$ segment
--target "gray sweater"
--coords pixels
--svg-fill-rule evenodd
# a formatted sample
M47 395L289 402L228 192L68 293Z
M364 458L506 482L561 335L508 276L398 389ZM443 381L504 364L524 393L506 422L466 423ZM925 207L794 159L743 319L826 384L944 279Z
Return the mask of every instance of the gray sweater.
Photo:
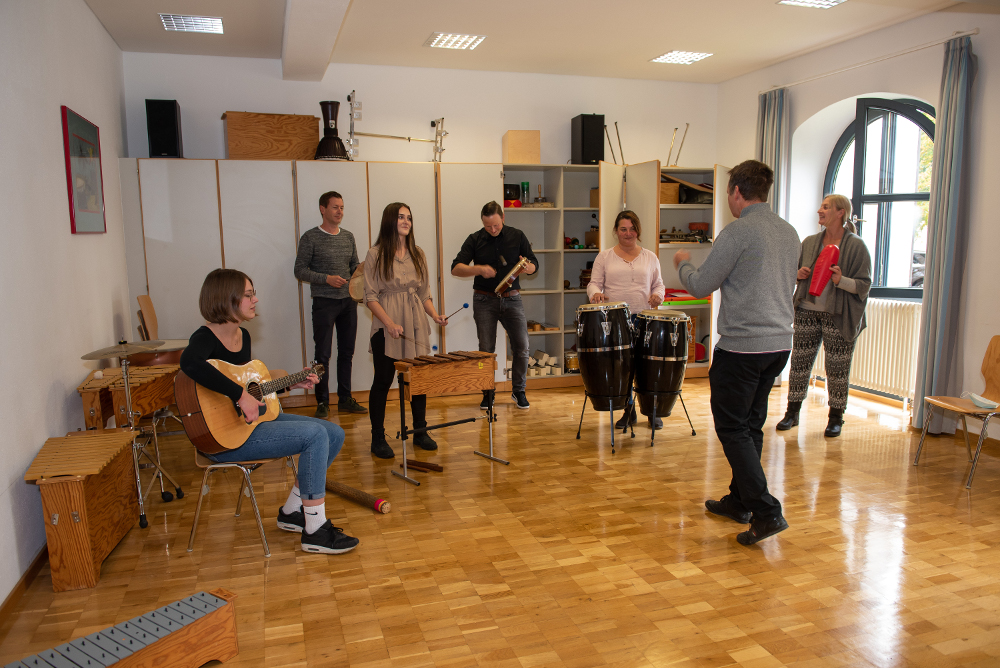
M348 284L336 289L325 282L327 275L338 275L349 281L359 262L356 246L353 234L344 228L340 228L339 233L335 236L317 227L303 234L299 242L294 268L294 274L297 279L310 284L311 296L337 299L350 298Z
M715 239L711 253L701 267L696 269L688 260L680 263L678 270L681 281L690 293L699 299L721 288L721 299L717 324L721 337L717 346L726 351L744 353L760 353L792 349L792 327L794 316L792 297L795 286L800 248L799 237L791 225L772 212L766 203L756 203L744 208L739 219L729 224Z

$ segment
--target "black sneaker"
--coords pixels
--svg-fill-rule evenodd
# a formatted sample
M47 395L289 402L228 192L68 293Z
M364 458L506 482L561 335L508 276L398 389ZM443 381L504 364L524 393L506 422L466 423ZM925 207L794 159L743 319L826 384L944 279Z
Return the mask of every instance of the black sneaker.
M301 547L304 552L327 554L342 554L352 550L360 543L359 539L346 535L341 528L333 526L328 518L325 523L315 532L311 534L303 532L301 540Z
M415 445L425 450L438 450L438 443L425 432L414 435L413 441Z
M373 437L371 448L371 452L374 456L385 459L390 459L394 458L394 452L387 442L384 433L378 437Z
M751 513L744 509L736 508L730 496L726 495L719 500L705 500L705 506L711 513L729 518L742 524L748 524L751 520Z
M283 511L283 507L279 509L277 520L277 527L286 531L301 533L304 531L305 523L304 513L300 505L299 510L292 513L287 514Z
M780 514L778 517L765 520L757 520L756 518L751 522L749 530L741 533L737 535L737 541L743 545L752 545L759 541L776 534L788 528L788 523Z
M529 409L530 405L526 397L526 393L522 391L520 392L512 392L512 397L516 404L517 408L522 409Z
M488 410L489 406L492 401L494 397L494 391L484 390L483 393L483 399L481 400L480 407L481 410Z
M663 423L661 418L657 417L652 417L649 421L651 429L655 430L659 430L663 428Z
M346 400L342 399L338 401L338 411L344 411L357 414L367 414L368 410L362 406L352 397Z
M314 417L321 419L325 419L329 417L329 411L328 404L324 403L318 403Z

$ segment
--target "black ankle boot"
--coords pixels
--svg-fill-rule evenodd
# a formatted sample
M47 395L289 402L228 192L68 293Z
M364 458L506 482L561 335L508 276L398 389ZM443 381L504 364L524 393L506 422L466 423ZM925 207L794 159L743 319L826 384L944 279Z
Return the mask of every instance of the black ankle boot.
M438 446L437 442L431 438L428 432L422 432L414 435L413 440L413 444L425 450L436 450ZM426 421L421 423L415 423L415 428L422 428L427 426Z
M837 437L841 434L843 422L843 409L837 409L831 408L829 412L828 424L824 434L827 437Z
M790 429L798 425L799 419L799 414L801 406L801 402L789 402L786 411L784 418L776 425L776 430L782 431Z

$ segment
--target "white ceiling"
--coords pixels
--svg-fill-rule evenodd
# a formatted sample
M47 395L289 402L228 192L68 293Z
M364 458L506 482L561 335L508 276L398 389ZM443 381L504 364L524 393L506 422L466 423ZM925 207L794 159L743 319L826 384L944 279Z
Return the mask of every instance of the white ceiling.
M934 11L998 11L1000 0L980 0L979 7L949 0L850 0L832 9L821 10L775 4L775 0L704 0L697 2L674 0L507 0L503 3L486 0L163 0L155 4L147 0L85 0L123 51L155 52L282 59L285 79L320 80L329 62L611 77L710 83L721 82L801 54ZM159 12L223 17L225 35L166 32L157 16ZM475 51L452 51L421 46L434 31L488 35ZM715 56L691 65L654 64L648 60L672 50L713 52Z

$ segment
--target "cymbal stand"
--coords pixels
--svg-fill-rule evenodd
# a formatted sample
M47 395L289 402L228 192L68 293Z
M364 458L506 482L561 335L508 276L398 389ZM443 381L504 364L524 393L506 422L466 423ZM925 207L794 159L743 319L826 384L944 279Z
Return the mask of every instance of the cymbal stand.
M141 528L146 528L148 524L144 506L144 494L141 481L139 458L144 455L157 472L157 476L166 477L174 487L178 498L183 498L183 491L173 478L160 466L158 445L154 428L152 438L157 455L155 459L145 451L150 437L146 435L142 429L137 427L136 422L137 414L133 411L131 389L129 379L129 361L127 356L121 358L122 379L124 387L127 420L129 429L133 432L132 451L135 477L139 508L139 524ZM164 501L172 500L174 497L167 498L168 492L163 492ZM140 438L147 438L146 443L140 442Z

